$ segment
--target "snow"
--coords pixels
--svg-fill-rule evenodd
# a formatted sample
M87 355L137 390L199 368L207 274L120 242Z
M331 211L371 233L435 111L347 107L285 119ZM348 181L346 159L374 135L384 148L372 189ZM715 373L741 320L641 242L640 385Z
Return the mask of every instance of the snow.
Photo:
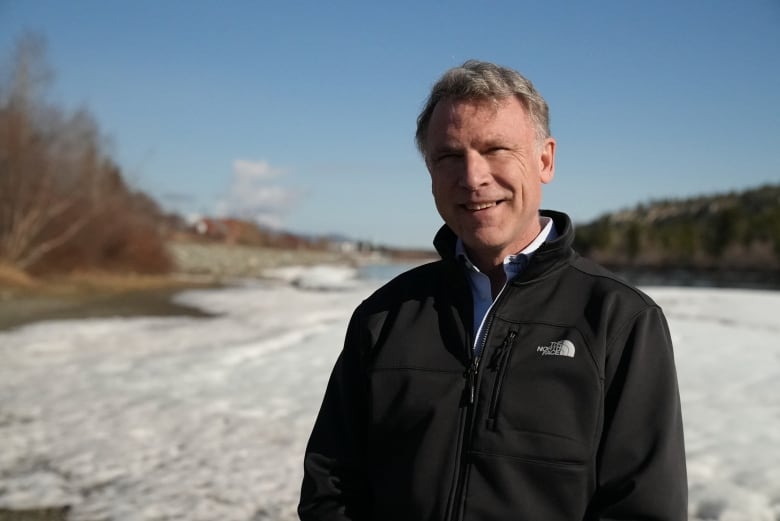
M217 314L214 319L170 318L97 319L38 323L0 334L0 507L19 507L71 505L69 520L154 520L167 518L201 520L292 520L300 482L302 453L352 310L377 284L355 279L350 269L321 269L277 272L278 281L248 282L233 288L184 292L177 299ZM686 430L692 520L756 521L780 519L780 327L780 292L712 289L644 288L665 309L674 339Z
M684 289L654 288L648 291L665 310L673 336L683 408L691 504L691 519L717 519L727 521L777 521L780 517L780 344L777 339L780 334L780 292L713 289Z
M355 270L350 267L334 265L323 265L310 267L294 266L271 269L264 272L267 277L285 281L303 289L331 290L350 289L355 287L357 283Z

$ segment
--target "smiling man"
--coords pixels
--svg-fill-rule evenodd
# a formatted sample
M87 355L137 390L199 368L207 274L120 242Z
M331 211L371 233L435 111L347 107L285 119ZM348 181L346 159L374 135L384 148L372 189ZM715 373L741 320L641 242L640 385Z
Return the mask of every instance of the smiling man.
M429 121L418 136L432 180L432 187L437 208L446 223L464 244L472 261L492 279L494 289L502 287L505 280L502 263L507 256L518 252L530 244L542 230L539 209L541 198L541 185L551 181L554 173L555 141L549 137L539 137L523 104L515 96L492 100L448 98L435 104Z
M306 451L299 513L301 520L682 520L687 518L687 489L681 413L670 335L662 311L650 298L572 250L573 226L565 213L541 210L542 187L554 177L556 143L550 135L547 104L529 81L512 69L471 60L446 72L434 87L418 120L416 140L430 174L435 204L445 223L433 241L442 260L405 272L366 299L354 313Z

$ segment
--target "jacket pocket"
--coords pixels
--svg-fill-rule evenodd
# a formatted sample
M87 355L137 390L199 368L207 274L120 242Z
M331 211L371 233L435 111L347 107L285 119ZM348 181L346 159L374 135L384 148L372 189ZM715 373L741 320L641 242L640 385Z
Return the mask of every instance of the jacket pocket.
M514 330L510 330L500 347L494 354L490 365L496 372L491 398L489 405L487 421L487 427L493 431L496 427L496 419L501 400L503 384L511 358L512 350L518 333Z
M547 461L551 463L574 463L584 461L592 455L592 448L597 435L602 408L603 384L584 337L574 328L542 324L513 324L503 333L501 342L489 356L482 379L486 384L480 392L483 408L476 413L481 426L474 431L474 449L482 452L527 460Z

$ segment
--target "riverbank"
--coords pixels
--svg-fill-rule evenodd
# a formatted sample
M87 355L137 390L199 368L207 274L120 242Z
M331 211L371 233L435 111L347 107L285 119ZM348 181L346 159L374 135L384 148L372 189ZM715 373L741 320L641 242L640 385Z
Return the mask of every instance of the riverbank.
M211 316L196 308L175 302L173 296L186 289L224 287L242 279L280 278L293 283L287 276L279 273L279 269L325 265L357 268L392 263L393 259L371 254L308 250L286 250L214 243L170 242L167 247L177 267L173 273L163 276L122 275L98 273L83 273L45 279L35 279L0 264L0 331L44 320L91 318L154 316L181 316L200 317ZM780 289L780 273L772 272L665 270L633 269L612 266L613 270L634 284L642 287L668 286L767 289ZM409 259L398 259L399 264L413 265ZM417 259L417 263L430 259Z
M182 290L224 287L236 280L265 278L269 270L294 266L335 265L355 266L379 260L372 256L328 251L299 251L210 243L195 243L178 242L167 245L177 267L173 273L162 276L150 276L131 274L80 273L48 278L34 278L7 266L0 265L0 331L44 320L149 316L179 316L202 317L211 316L195 307L174 302L172 297Z

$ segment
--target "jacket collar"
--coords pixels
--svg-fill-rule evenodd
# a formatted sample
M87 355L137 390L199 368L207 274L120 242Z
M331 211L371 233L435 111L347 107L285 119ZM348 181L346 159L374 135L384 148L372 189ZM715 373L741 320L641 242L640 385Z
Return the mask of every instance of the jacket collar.
M552 241L546 242L535 252L534 256L541 256L541 260L559 255L570 250L574 239L574 232L572 223L568 215L564 213L550 210L541 210L539 215L551 217L558 232L558 237ZM457 236L447 225L443 225L436 234L433 243L440 256L444 259L455 259Z

